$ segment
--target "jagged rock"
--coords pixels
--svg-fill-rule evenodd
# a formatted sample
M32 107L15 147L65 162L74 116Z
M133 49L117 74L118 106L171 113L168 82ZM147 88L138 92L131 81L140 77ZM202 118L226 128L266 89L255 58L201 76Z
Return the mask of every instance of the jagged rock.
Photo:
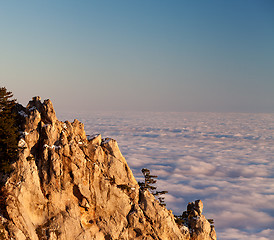
M46 100L42 103L40 97L34 97L25 108L20 105L16 106L21 120L21 136L18 144L21 148L18 161L13 164L13 172L6 176L1 177L1 191L5 191L4 204L0 205L0 235L3 239L30 240L56 239L65 240L101 240L158 239L217 239L209 236L212 232L202 214L202 201L198 202L188 208L188 216L194 216L188 218L189 228L185 226L180 229L175 222L173 214L160 204L148 190L141 190L120 150L116 141L108 138L103 139L98 135L87 138L84 129L84 125L77 120L71 123L58 121L54 109L50 100ZM192 220L197 216L197 221Z
M210 224L210 222L206 219L204 215L202 215L203 208L203 204L201 200L197 200L194 202L189 203L187 207L187 211L182 214L186 226L188 227L190 235L190 239L201 240L216 240L216 234L214 226Z

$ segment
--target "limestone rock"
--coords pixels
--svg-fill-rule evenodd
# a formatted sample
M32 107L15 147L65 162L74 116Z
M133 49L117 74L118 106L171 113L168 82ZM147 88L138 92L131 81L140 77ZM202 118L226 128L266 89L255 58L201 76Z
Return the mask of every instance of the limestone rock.
M34 97L25 108L20 105L16 106L20 120L21 135L18 143L20 147L19 160L13 164L13 171L8 175L0 174L1 183L0 216L0 233L1 239L32 240L100 240L160 239L164 240L173 239L214 239L207 236L212 233L210 225L202 215L202 202L197 202L188 209L188 219L190 228L180 229L175 222L173 214L160 204L148 190L144 191L140 189L125 159L120 152L117 142L111 138L102 139L101 134L87 138L84 129L84 125L77 120L71 123L58 121L54 109L50 100L46 100L42 103L40 97Z
M214 226L206 219L204 215L202 215L203 208L203 204L201 200L197 200L194 202L192 202L188 204L187 209L182 215L185 225L189 229L190 239L201 240L216 240L216 234Z

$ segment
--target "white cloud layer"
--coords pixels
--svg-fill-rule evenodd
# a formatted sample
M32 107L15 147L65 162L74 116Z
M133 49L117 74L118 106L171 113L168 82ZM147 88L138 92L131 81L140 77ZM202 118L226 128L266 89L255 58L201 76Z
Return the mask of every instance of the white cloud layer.
M82 114L64 114L60 116L61 120L70 119L73 115L85 124L85 129L87 134L101 133L103 137L110 137L117 140L121 151L127 160L137 180L143 180L141 170L144 166L149 168L153 174L159 175L157 185L159 190L169 190L165 198L168 208L172 209L175 214L181 214L186 208L187 202L201 199L205 204L204 212L207 218L214 218L218 238L223 240L248 239L265 240L273 237L274 214L274 114L232 114L202 113L90 113Z

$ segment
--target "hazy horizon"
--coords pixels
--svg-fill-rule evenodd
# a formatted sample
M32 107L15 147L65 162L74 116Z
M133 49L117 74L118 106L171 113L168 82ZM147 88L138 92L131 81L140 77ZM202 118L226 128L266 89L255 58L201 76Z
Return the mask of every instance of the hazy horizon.
M74 108L69 106L70 105L65 105L64 109L59 107L61 106L54 107L57 117L61 115L72 115L70 116L81 114L92 114L103 113L101 114L108 113L120 113L124 114L131 113L218 113L223 114L221 113L228 114L273 114L274 110L272 111L235 111L227 111L220 109L221 110L210 111L200 110L202 111L182 110L173 111L171 110L155 110L151 109L147 110L141 109L133 109L135 110L127 109L118 109L120 108L114 109L105 108L103 109L84 109L80 110L75 107ZM17 100L17 104L18 103L25 107L27 106L28 102L32 100L32 97L35 97L39 95L36 95L31 97L23 102L18 101L18 97L17 99L15 95L13 97ZM44 100L49 99L51 100L54 106L56 105L56 101L54 99L50 98L41 98L41 100L42 104ZM6 89L9 90L11 89Z
M16 0L12 1L1 1L0 6L1 53L0 58L0 85L13 92L18 101L25 105L32 96L39 96L43 99L48 98L52 100L57 111L135 111L208 112L274 112L274 2L269 0L193 1L92 1L32 1L24 2Z

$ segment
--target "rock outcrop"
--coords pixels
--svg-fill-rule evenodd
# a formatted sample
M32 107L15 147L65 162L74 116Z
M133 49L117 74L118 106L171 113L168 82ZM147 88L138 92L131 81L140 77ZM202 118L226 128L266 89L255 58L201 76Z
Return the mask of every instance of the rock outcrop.
M216 239L215 231L202 214L202 201L190 204L185 215L187 220L180 229L175 222L173 214L160 204L148 190L141 190L119 149L116 141L108 138L104 139L99 135L87 138L83 124L76 120L71 123L58 121L54 109L50 100L46 100L42 103L40 97L34 97L25 108L19 104L16 108L21 119L21 136L18 144L20 148L19 159L13 165L13 171L7 175L1 174L0 225L0 239L33 240L41 240L45 239L54 240L97 240L160 239L164 240L185 239Z
M213 225L206 219L204 215L202 215L203 208L203 204L201 200L197 200L194 202L192 202L188 204L187 209L182 215L182 217L191 232L191 235L192 239L200 240L207 239L211 239L216 240L216 233Z

